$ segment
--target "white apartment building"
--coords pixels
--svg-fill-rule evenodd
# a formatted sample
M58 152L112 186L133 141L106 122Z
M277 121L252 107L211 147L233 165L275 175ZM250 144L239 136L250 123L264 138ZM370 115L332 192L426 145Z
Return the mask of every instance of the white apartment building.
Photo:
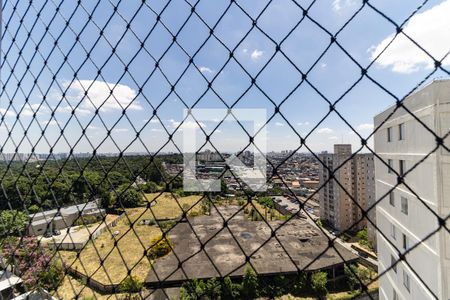
M351 144L335 144L333 154L319 154L320 160L325 164L320 166L319 175L320 186L325 183L324 187L319 190L320 214L321 219L326 221L338 231L342 231L351 228L352 231L356 231L366 227L367 223L367 219L362 219L362 209L366 210L368 205L375 198L374 179L374 163L372 154L356 154L349 160L352 155ZM334 176L335 180L326 181L330 178L329 170L336 170Z
M400 259L398 253L404 253L416 244L419 245L404 256L411 268L401 261L379 279L381 299L450 299L450 234L443 228L426 240L427 235L439 228L437 215L444 218L450 214L450 152L441 147L431 155L425 158L436 146L436 138L422 123L427 126L441 138L450 131L450 80L439 80L432 83L404 99L404 105L412 114L401 108L394 112L396 105L374 117L375 128L382 124L375 134L374 139L375 152L399 174L405 174L404 183L397 186L398 175L375 157L376 200L381 199L376 209L377 227L384 235L377 233L377 244L380 274ZM425 159L412 172L406 173L421 159ZM450 137L444 140L445 145L450 148Z

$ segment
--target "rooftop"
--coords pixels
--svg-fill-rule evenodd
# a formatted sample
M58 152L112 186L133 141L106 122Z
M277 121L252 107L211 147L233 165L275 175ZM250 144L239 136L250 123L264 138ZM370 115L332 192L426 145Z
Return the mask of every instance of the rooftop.
M282 221L269 221L270 228L264 221L259 222L245 220L242 212L237 213L228 223L227 228L223 228L223 220L217 212L209 216L203 216L188 219L192 227L186 222L177 224L170 232L169 236L174 245L174 251L165 257L157 260L153 265L146 279L146 283L149 287L156 286L162 280L166 286L177 286L187 279L203 279L215 277L236 276L242 276L244 272L246 253L250 258L251 263L259 275L287 274L296 273L300 270L314 270L326 268L342 264L342 259L333 248L328 249L328 240L325 235L307 221L299 219L292 219L281 227ZM356 260L357 256L350 251L337 244L334 245L346 262ZM235 206L219 207L220 213L226 220L238 211L239 207ZM274 229L279 228L276 234L277 239L271 237L271 228ZM201 251L201 243L206 244ZM180 268L179 261L184 261ZM200 239L200 243L196 236Z

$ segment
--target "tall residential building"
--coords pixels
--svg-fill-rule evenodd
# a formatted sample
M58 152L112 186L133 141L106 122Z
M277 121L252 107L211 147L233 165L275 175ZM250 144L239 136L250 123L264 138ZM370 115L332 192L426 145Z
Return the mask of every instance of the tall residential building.
M445 137L450 130L450 80L434 82L406 98L403 103L407 109L392 107L374 117L375 127L381 126L375 134L374 141L375 150L384 162L377 158L375 162L376 186L376 199L382 199L377 206L376 212L378 232L377 243L380 274L386 272L380 279L380 299L450 299L450 233L444 229L438 230L438 216L445 218L450 214L450 152L442 147L435 150L437 143L435 134L439 137ZM411 249L405 256L406 264L403 260L393 266L399 259L399 253L404 253ZM404 175L404 184L398 184L398 175ZM444 140L446 147L450 149L450 137ZM392 266L388 272L384 271Z
M319 193L320 197L320 215L321 219L326 221L332 226L340 232L349 228L354 231L359 230L365 227L367 223L366 219L361 220L362 216L362 211L356 203L365 210L368 204L375 197L374 182L374 167L372 154L357 154L352 157L352 152L351 145L347 144L335 144L334 149L334 154L324 153L318 155L324 165L320 166L319 174L320 186L325 183L324 187L320 189ZM328 170L332 171L336 170L334 174L334 178L327 182L330 177L330 173Z

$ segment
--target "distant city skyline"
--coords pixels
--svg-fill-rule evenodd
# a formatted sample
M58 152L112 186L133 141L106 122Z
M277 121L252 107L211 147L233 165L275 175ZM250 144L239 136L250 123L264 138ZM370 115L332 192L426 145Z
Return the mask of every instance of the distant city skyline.
M17 91L17 82L25 71L37 75L44 65L43 59L54 46L50 37L40 44L40 55L36 56L33 41L27 41L24 27L20 28L15 45L24 45L23 56L35 58L28 71L25 62L19 60L12 73L12 66L2 63L1 76L5 88L0 95L0 115L5 117L0 123L0 142L4 152L13 152L18 147L20 152L30 152L33 146L37 152L47 152L51 146L57 152L68 152L71 147L76 152L90 152L99 146L97 152L118 152L125 149L132 152L173 151L181 144L182 119L183 109L199 100L195 107L225 107L222 100L230 106L238 99L238 108L267 108L270 117L279 102L282 115L276 114L267 126L270 150L295 149L300 144L295 132L308 137L306 143L314 151L330 150L335 142L349 143L357 150L361 141L334 111L321 123L330 110L326 100L333 102L344 97L334 108L365 138L373 131L373 116L395 103L395 98L376 85L374 81L400 99L415 87L434 67L432 59L401 35L378 58L358 84L351 88L360 78L361 70L336 44L332 45L307 76L307 81L296 88L302 77L281 53L275 53L275 45L256 28L240 43L246 32L252 28L250 20L236 7L230 10L214 29L214 36L209 38L209 31L194 15L178 35L177 41L189 55L197 54L189 65L189 56L175 43L163 57L164 50L173 43L172 34L181 28L180 20L190 16L190 6L170 5L159 20L172 26L164 28L152 13L137 15L130 27L136 35L131 34L119 18L112 20L87 62L80 68L74 82L72 68L67 65L52 79L61 62L59 57L68 52L76 37L72 32L63 32L58 48L38 79L39 90L30 76L25 77ZM283 41L280 49L303 73L308 70L329 44L330 36L307 18L284 40L286 36L302 16L302 10L290 0L270 4L258 20L257 26L277 42ZM366 6L358 15L337 37L339 44L363 67L368 66L395 34L395 27ZM450 37L446 31L449 26L450 1L429 1L404 27L405 31L438 60L449 50ZM334 0L315 3L308 12L308 16L333 34L363 5L357 1ZM249 140L238 126L219 126L210 140L222 151L235 151ZM376 8L386 13L395 21L401 23L421 2L395 3L391 1L379 1ZM211 28L219 20L220 14L228 5L230 1L218 1L213 3L201 2L195 10ZM124 68L139 48L147 30L147 25L156 23L156 29L145 44L147 50L161 61L153 74L154 60L142 51L127 67L128 73L123 76ZM124 19L130 19L141 3L132 1L117 7ZM111 10L110 3L100 3L93 20L101 26ZM100 32L94 28L80 34L80 41L88 50ZM72 66L79 66L84 60L87 52L76 47L67 58ZM251 17L256 17L266 5L262 2L242 4ZM80 31L86 20L86 14L80 13L80 17L72 19L71 30ZM58 16L49 28L57 35L64 27L62 18ZM4 32L3 45L10 44L15 27L10 27ZM229 55L228 50L218 42L217 38L230 49L234 49L234 58L222 69ZM44 35L44 26L33 27L33 36ZM200 126L210 133L217 124L205 123ZM41 22L49 22L51 13L41 13ZM439 70L428 80L449 75ZM12 7L6 3L3 14L10 15ZM106 61L114 45L116 50L112 60ZM155 2L153 9L160 12L163 4ZM84 4L87 11L94 9L93 3ZM252 76L258 75L253 86L247 72ZM310 1L300 1L299 6L308 7ZM106 63L99 77L97 67ZM450 56L441 65L450 66ZM94 111L106 100L96 116ZM122 108L127 108L127 116L122 116ZM139 90L151 73L151 79ZM195 52L206 39L201 51ZM185 67L187 72L178 80ZM75 106L75 118L70 115ZM28 137L22 140L25 129ZM27 18L24 25L31 27ZM169 134L174 135L167 144ZM45 129L45 139L40 138ZM157 116L152 115L157 107ZM64 137L59 136L64 128ZM259 73L270 59L270 63ZM137 139L135 131L141 133Z

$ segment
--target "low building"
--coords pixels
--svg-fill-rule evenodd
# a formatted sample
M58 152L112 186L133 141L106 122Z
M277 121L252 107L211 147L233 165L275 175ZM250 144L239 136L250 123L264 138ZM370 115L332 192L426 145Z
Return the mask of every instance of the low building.
M31 221L27 228L28 235L42 235L48 232L52 232L55 230L59 230L73 226L76 221L81 217L86 221L87 219L96 220L102 219L106 214L105 210L100 208L99 204L99 200L94 201L62 208L58 210L56 209L29 215Z

